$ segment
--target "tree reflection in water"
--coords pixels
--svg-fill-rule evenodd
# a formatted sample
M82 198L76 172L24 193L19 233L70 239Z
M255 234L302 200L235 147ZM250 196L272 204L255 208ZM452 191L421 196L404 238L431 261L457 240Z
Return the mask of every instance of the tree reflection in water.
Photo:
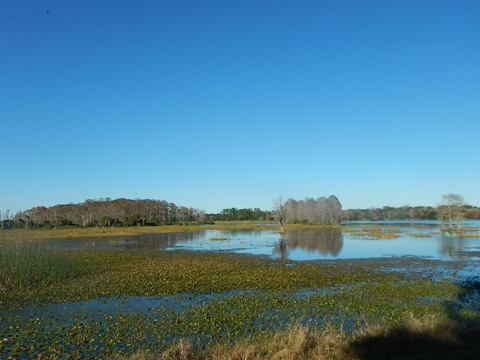
M318 251L323 255L331 255L334 257L338 256L343 246L343 236L341 230L337 228L321 228L323 229L309 230L305 230L287 231L287 235L281 233L281 237L278 243L274 249L274 254L278 254L281 259L287 259L289 249L301 248L301 249L309 251Z
M442 235L441 242L441 252L444 254L448 255L453 258L456 257L463 252L464 248L464 239L460 237L454 237L450 236Z
M280 232L280 238L277 244L273 249L273 254L275 255L279 255L280 259L284 260L289 258L288 257L289 253L288 249L287 242L286 232Z

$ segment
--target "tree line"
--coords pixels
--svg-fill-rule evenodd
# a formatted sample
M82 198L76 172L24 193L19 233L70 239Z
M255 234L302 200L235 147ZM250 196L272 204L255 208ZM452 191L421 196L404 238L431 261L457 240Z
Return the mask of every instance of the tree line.
M395 207L385 206L381 208L377 208L373 207L368 209L348 209L343 212L343 221L374 220L442 220L445 205L439 205L438 207L424 206L409 206ZM470 205L461 205L459 209L464 219L480 219L480 208Z
M385 206L381 208L355 209L342 210L342 205L336 196L313 198L306 198L302 200L288 199L285 203L280 199L274 203L273 209L265 211L258 208L227 208L217 213L206 214L203 210L190 207L178 206L173 203L161 200L141 199L129 199L121 198L117 199L103 198L96 200L89 199L82 203L59 204L51 207L39 206L12 214L7 210L0 213L0 229L27 228L50 228L66 226L95 227L143 226L198 223L199 224L211 223L215 221L272 221L281 215L283 223L294 223L332 225L345 221L372 220L441 220L447 223L447 228L452 226L452 217L459 219L480 219L480 208L465 203L461 197L454 206L448 200L449 196L459 196L454 194L446 194L446 200L437 207L425 206L409 206L395 207Z
M89 199L82 203L59 204L51 207L39 206L11 215L8 210L0 213L1 229L22 228L50 228L66 226L95 227L144 226L195 223L206 223L208 219L204 211L190 207L178 206L173 203L161 200L139 199L132 200L123 198L115 199L106 198L95 200Z
M272 220L272 211L264 211L258 208L240 208L242 209L234 208L226 208L228 209L223 209L220 213L207 215L211 221L247 221L245 220L257 221Z

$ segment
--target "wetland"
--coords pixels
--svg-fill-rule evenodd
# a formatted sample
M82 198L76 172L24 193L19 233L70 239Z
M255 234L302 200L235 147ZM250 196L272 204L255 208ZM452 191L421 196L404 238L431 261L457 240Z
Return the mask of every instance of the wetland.
M199 228L188 231L65 239L1 240L3 255L10 250L12 256L0 259L12 269L8 275L2 266L2 287L0 291L0 358L105 358L144 351L159 353L185 338L197 349L255 339L298 326L314 330L332 328L343 334L357 334L370 326L397 327L412 318L422 321L433 318L441 324L449 323L477 325L480 319L478 278L480 242L478 222L468 222L463 238L442 235L435 222L390 223L386 222L365 223L357 222L334 228L303 228L292 225L283 236L269 226L237 229ZM28 259L28 265L41 255L49 265L44 274L32 280L32 272L38 273L44 264L33 270L18 266L17 271L27 272L24 280L14 282L13 254ZM17 247L8 250L6 244L15 241Z

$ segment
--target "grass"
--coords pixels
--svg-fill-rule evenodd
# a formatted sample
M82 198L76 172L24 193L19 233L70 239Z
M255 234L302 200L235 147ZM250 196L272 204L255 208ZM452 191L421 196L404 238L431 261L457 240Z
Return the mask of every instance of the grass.
M412 317L397 327L380 327L376 326L366 327L353 334L348 334L331 327L320 329L315 329L296 324L285 330L271 333L264 334L254 339L243 339L232 344L226 343L218 344L206 349L196 349L187 339L181 339L162 353L155 354L150 352L140 351L128 356L115 357L116 359L141 360L202 360L285 359L297 360L306 359L338 360L389 359L444 359L448 360L467 359L477 359L480 352L480 345L477 340L480 335L480 327L466 327L440 321L430 317L420 320Z
M254 230L264 230L271 229L275 231L279 231L279 225L275 223L264 221L243 221L239 222L229 221L219 221L214 224L206 225L176 225L154 226L143 226L100 228L99 227L93 228L70 227L51 229L22 229L0 230L0 240L33 240L87 238L103 237L124 236L178 232L195 231L208 229L225 230L245 229ZM285 230L316 229L324 228L326 226L301 224L288 224Z
M212 237L208 240L215 241L229 241L230 239L229 237L221 236L214 236L216 237Z
M85 268L76 260L66 253L44 249L41 242L31 243L19 241L0 241L0 292L19 291L39 288L52 283L57 283L78 276L84 272Z
M0 240L33 240L56 239L84 238L137 235L165 233L193 231L212 229L224 230L229 229L256 229L254 230L274 229L279 228L277 224L269 222L253 222L249 221L239 222L217 222L211 225L176 225L154 226L134 226L130 227L94 228L69 227L53 229L22 229L0 230Z
M401 233L401 231L397 229L382 228L378 226L374 225L365 225L360 228L352 227L343 227L342 232L348 233L353 236L360 237L364 239L378 240L382 240L395 239L399 237Z
M414 233L410 234L411 237L418 238L430 238L434 236L434 234L430 233Z

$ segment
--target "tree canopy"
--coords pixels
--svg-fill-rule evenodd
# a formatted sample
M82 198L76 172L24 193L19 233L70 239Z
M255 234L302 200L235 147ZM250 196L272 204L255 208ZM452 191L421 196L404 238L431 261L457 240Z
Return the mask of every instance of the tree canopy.
M286 220L290 223L301 223L327 225L336 225L342 220L343 216L341 203L336 196L332 195L327 198L320 197L316 199L312 198L308 198L301 200L288 199L285 204L286 212Z
M133 200L124 198L114 199L107 198L96 200L89 199L82 203L61 204L50 207L40 206L18 213L13 216L8 216L8 212L3 214L2 228L20 227L24 228L45 227L78 226L86 227L95 226L101 227L163 225L179 223L204 223L207 219L204 211L190 207L178 206L167 201L146 199L137 199Z

